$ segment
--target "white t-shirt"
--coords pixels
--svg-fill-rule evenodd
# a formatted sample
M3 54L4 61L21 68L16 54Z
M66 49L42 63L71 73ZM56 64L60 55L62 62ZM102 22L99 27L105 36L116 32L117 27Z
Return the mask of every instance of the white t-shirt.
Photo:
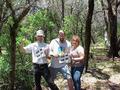
M53 55L54 57L54 54L60 55L62 53L67 54L65 53L69 53L71 45L69 41L67 40L63 43L62 44L59 40L59 38L55 39L53 39L50 44L49 46L50 50L50 55ZM51 67L58 68L62 67L67 64L64 63L59 63L59 61L60 57L57 58L53 57L52 56Z
M46 55L48 54L49 50L48 45L46 43L42 43L36 42L34 43L32 43L27 46L24 47L24 48L27 54L28 53L32 53L32 62L38 64L43 64L47 63L47 60Z

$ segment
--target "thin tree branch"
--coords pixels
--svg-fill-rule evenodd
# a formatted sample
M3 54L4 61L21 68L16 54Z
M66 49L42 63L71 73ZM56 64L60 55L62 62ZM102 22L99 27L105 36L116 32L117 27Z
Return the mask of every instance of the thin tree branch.
M120 4L120 1L119 1L116 6L118 8Z
M17 20L19 23L24 17L24 15L25 17L28 12L29 12L31 5L30 5L26 7L19 16Z
M13 9L11 0L6 0L6 7L7 7L11 10L12 14L13 20L16 21L15 12L15 10Z

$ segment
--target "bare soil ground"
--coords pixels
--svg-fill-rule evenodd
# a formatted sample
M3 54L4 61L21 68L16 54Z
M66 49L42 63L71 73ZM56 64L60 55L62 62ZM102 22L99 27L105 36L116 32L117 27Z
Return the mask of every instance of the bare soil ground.
M98 56L100 57L96 57L93 61L90 61L90 64L92 64L89 69L87 73L83 73L81 80L82 82L82 89L85 90L120 90L120 58L115 58L114 60L110 58L108 58L104 56ZM67 81L62 79L60 76L55 82L60 89L61 90L68 90L67 83Z
M120 90L120 58L110 58L106 57L106 50L102 48L97 48L99 49L95 49L92 54L93 54L90 60L89 61L89 65L88 72L86 73L84 72L81 79L82 86L82 90ZM61 90L69 90L67 85L67 81L63 79L63 78L59 76L56 80L55 82L59 88Z

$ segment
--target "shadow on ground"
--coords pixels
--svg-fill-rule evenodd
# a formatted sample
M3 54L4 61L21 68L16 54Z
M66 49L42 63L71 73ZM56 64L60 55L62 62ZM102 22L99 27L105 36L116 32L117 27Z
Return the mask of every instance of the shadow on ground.
M101 69L96 69L98 68L94 69L91 69L86 72L89 73L93 76L93 77L104 80L108 80L110 77L108 74L104 73L103 73Z

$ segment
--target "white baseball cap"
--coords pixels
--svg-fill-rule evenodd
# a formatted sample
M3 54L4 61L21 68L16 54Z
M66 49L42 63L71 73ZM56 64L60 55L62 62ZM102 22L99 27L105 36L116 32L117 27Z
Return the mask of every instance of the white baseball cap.
M45 36L44 33L44 31L43 30L39 30L36 32L36 36Z
M61 30L60 29L59 34L62 33L64 34L64 32L65 31Z

